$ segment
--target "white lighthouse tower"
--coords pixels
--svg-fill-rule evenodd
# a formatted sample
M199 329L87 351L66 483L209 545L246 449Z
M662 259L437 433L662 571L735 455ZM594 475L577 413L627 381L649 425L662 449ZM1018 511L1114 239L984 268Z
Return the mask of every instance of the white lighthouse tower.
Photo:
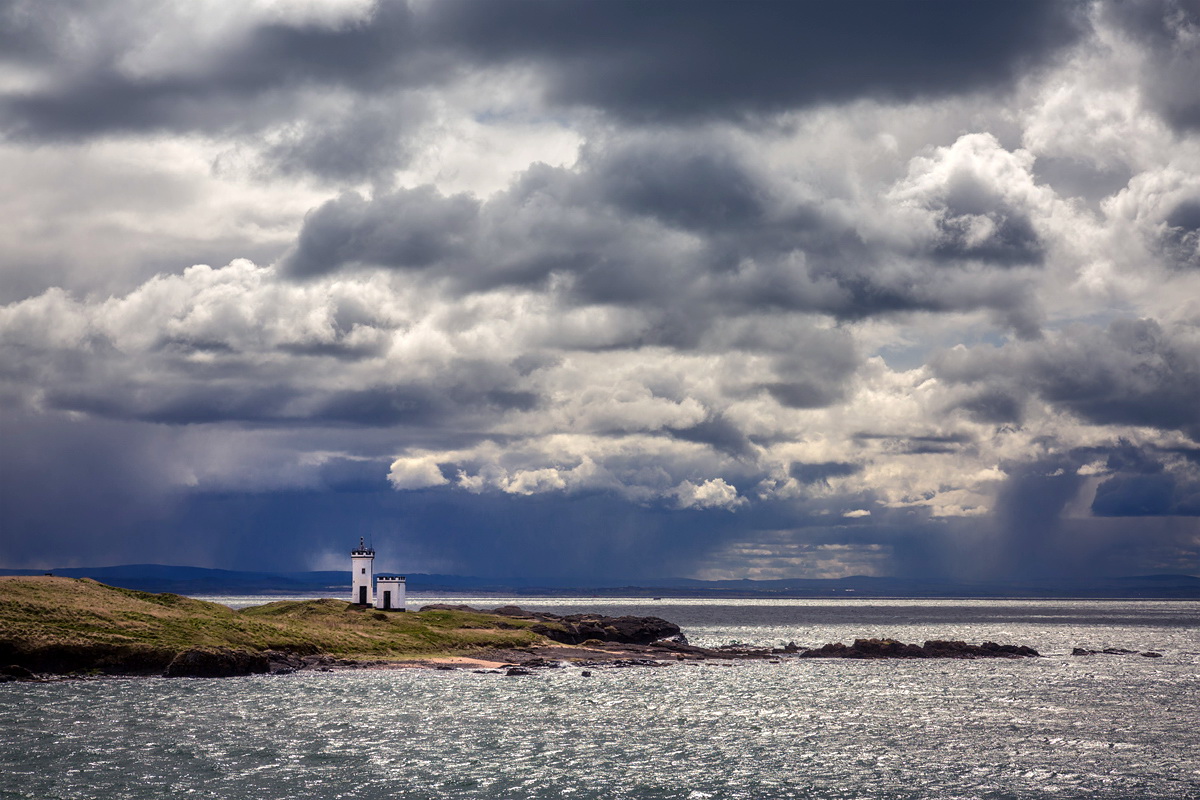
M374 550L365 546L363 538L360 537L360 546L351 552L352 562L352 603L365 606L370 606L375 604L373 588L373 562L375 555Z

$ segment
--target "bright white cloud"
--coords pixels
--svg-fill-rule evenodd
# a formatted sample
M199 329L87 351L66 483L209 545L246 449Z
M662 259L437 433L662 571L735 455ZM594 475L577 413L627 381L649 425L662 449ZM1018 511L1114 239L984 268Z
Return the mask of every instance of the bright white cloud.
M679 507L686 509L695 508L721 508L731 510L746 502L745 498L740 497L735 486L728 484L723 478L708 479L699 485L686 480L673 489L673 493L677 499Z
M397 489L420 489L443 485L449 482L443 475L435 461L429 457L418 457L414 456L399 458L392 462L388 474L388 480Z

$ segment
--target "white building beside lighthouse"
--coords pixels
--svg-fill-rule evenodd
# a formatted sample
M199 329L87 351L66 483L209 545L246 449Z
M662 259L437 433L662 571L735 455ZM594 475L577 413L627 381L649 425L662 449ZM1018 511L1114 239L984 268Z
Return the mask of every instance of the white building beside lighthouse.
M375 607L382 610L405 611L406 578L402 576L380 576L377 580L377 586Z
M373 606L378 609L388 611L405 611L406 593L406 578L402 576L379 576L376 580L373 571L374 550L366 546L361 536L359 547L351 552L352 589L351 594L351 602L360 606Z

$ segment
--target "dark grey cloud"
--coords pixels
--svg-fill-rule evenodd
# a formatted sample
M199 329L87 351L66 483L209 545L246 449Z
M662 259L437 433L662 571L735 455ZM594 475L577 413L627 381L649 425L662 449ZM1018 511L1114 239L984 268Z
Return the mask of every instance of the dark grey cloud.
M436 4L430 28L474 57L497 64L525 59L545 68L549 98L558 103L591 105L630 119L662 120L767 112L863 97L903 100L1000 86L1077 39L1081 32L1080 7L1073 3L999 2L958 3L941 0L904 5L878 0L794 4L698 2L617 2L575 5L538 0L510 3L462 0Z
M382 0L364 18L340 22L261 20L216 42L192 42L188 68L130 71L124 60L145 41L148 25L156 35L186 37L186 19L174 19L168 10L131 20L120 2L85 4L32 4L9 0L0 11L12 47L5 50L8 59L41 68L51 75L36 88L0 98L6 133L26 139L75 138L116 132L171 131L253 135L273 125L309 122L316 127L291 134L270 153L284 170L304 169L325 177L359 179L378 169L405 163L405 140L423 121L411 92L441 86L472 71L533 66L550 104L593 107L622 118L669 120L765 113L866 97L901 100L1002 87L1080 37L1083 15L1074 3L981 0L970 4L933 0L905 7L885 0L789 5L768 3L656 2L563 3L532 0L438 2L416 11L400 0ZM373 99L370 109L344 112L329 125L327 105L310 106L313 92Z
M1192 234L1200 229L1200 199L1193 199L1179 203L1170 213L1165 220L1169 228L1177 228Z
M683 441L707 444L720 451L737 457L750 454L752 448L751 441L739 427L723 415L716 414L695 425L684 428L666 427L665 432L675 438Z
M979 260L1007 265L1041 264L1044 256L1044 248L1028 216L1010 209L1003 209L986 213L968 212L951 207L937 222L941 236L932 253L939 258ZM993 228L986 236L976 239L972 230L982 218Z
M789 475L799 482L806 485L820 483L827 484L830 478L850 476L861 472L863 466L859 464L844 462L825 462L815 463L793 462L789 468Z
M571 278L563 289L576 304L609 303L661 309L654 341L688 346L702 334L704 318L779 310L825 313L847 320L918 311L942 312L987 309L1028 339L1037 337L1039 308L1026 279L1007 273L1013 265L1040 265L1044 248L1027 215L968 174L928 199L942 232L916 252L863 238L852 221L810 202L786 198L769 175L751 166L733 144L714 135L700 134L615 137L603 145L585 148L575 169L533 165L504 190L481 202L461 194L448 196L429 186L380 192L369 198L348 192L309 213L294 247L282 263L286 273L301 279L365 265L424 272L453 281L460 293L504 286L538 286L554 276ZM799 381L785 381L768 388L792 407L826 405L830 399ZM979 281L980 270L993 271L996 279ZM973 230L991 226L983 236Z
M1093 515L1109 517L1188 516L1200 516L1200 471L1193 465L1170 458L1171 453L1137 446L1128 441L1122 441L1107 454L1106 465L1109 475L1098 486L1091 507Z
M444 264L447 260L467 257L471 239L477 236L479 202L467 195L443 196L430 185L386 194L369 201L354 192L345 193L315 209L307 215L295 249L285 260L285 268L293 275L309 276L348 266L383 266L407 269L420 269L443 265L452 271L456 264Z
M120 63L138 43L143 24L181 25L183 21L172 18L168 9L160 10L165 16L131 19L120 1L52 5L9 2L0 10L12 37L24 42L22 55L33 63L53 66L54 81L40 90L8 97L3 106L10 131L25 136L70 137L109 132L149 130L216 131L251 127L271 119L284 119L298 110L296 90L325 86L357 86L365 90L412 82L423 83L445 69L424 70L421 59L402 59L415 45L412 15L405 2L381 2L367 20L332 26L316 22L292 23L264 22L223 42L188 54L198 62L192 69L132 75Z
M651 225L640 226L606 211L603 202L587 191L587 180L567 170L536 165L520 177L511 188L482 204L466 195L446 197L430 186L380 193L367 200L353 192L328 202L308 215L294 249L283 261L285 272L301 278L357 266L381 266L402 269L436 269L438 278L452 278L466 291L496 287L538 285L553 273L575 275L586 298L599 301L652 302L682 277L684 266L673 261L680 254L654 239L662 232Z
M1200 439L1200 347L1195 330L1185 327L1164 327L1152 319L1118 319L1101 331L1088 326L1076 326L1042 341L1014 343L1001 348L984 347L946 352L932 362L935 374L946 381L977 386L979 390L1015 399L1035 395L1092 423L1137 425L1183 431L1194 439ZM971 413L974 399L968 399L963 406Z
M841 397L840 387L825 385L811 381L794 381L792 382L774 382L763 385L765 389L783 406L797 409L826 407Z
M102 418L179 425L190 425L231 421L268 426L284 423L303 426L337 424L373 427L420 426L443 428L481 414L494 415L509 410L532 411L543 402L536 392L516 388L511 379L489 365L478 365L468 358L455 361L437 381L401 380L383 385L360 385L343 390L323 391L297 383L257 381L251 377L210 383L181 369L153 384L112 386L97 378L85 386L48 389L41 400L46 409L79 412ZM310 369L321 369L320 359L300 359L292 364Z
M944 454L959 452L963 447L971 445L974 441L974 437L966 433L937 434L933 433L913 436L900 436L881 432L864 431L854 434L855 439L865 441L880 441L885 452L896 455L911 455Z
M259 19L240 29L235 26L215 41L196 40L187 16L169 7L130 9L120 0L91 3L35 4L11 0L0 12L10 36L23 45L6 53L19 64L38 66L47 76L36 89L0 95L0 132L24 141L81 140L111 134L163 132L248 137L258 144L265 131L277 132L263 154L269 168L342 181L369 180L408 161L410 138L428 116L418 91L443 85L460 72L461 64L449 54L425 46L407 2L379 2L367 17L334 23L313 19L289 21ZM154 39L177 37L184 56L132 71L126 62Z
M1023 404L1020 398L1003 389L995 388L980 391L956 404L956 407L962 409L972 421L997 424L1020 422L1023 416Z
M285 132L278 141L265 149L264 158L275 170L288 175L312 175L330 182L389 183L389 170L408 164L413 154L412 132L430 117L430 110L422 99L402 94L387 97L357 100L348 109L311 119L307 125Z
M1146 64L1141 80L1143 91L1150 105L1173 126L1182 131L1200 131L1200 86L1196 79L1200 71L1200 58L1195 43L1200 31L1200 7L1192 0L1110 0L1101 4L1104 18L1110 20L1126 35L1138 42L1143 48Z
M1185 200L1176 205L1165 218L1165 229L1161 234L1160 245L1170 263L1179 268L1200 269L1200 198Z
M542 398L535 392L501 388L481 389L468 385L472 382L465 379L457 386L386 386L357 388L336 393L322 400L319 405L306 419L318 422L338 422L376 427L388 427L401 425L442 427L464 416L476 413L498 414L508 410L530 411L542 404Z
M335 457L323 462L319 469L319 478L322 485L331 491L341 493L362 493L386 491L390 488L386 478L389 461L380 459Z
M1175 497L1176 486L1171 477L1163 474L1149 475L1143 474L1113 477L1101 483L1091 507L1092 512L1100 516L1131 517L1154 516L1178 513Z
M107 386L98 380L93 385L49 390L43 400L47 408L62 411L80 412L103 418L180 425L215 422L234 419L249 422L265 423L289 417L286 412L287 402L299 395L295 389L282 385L259 385L248 381L235 384L206 384L200 381L183 380L172 385L160 383L152 386Z
M713 147L707 142L681 141L676 137L664 137L648 141L637 141L593 154L585 154L589 171L595 175L593 191L605 201L631 215L656 218L669 227L703 231L729 231L751 226L761 228L770 206L769 190L758 176L753 175L730 148Z

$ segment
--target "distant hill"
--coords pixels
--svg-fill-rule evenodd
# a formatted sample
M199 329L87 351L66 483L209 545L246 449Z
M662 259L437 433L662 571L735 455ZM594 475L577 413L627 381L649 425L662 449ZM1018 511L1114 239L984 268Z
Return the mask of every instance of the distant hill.
M1200 577L1185 575L1156 575L1085 579L963 583L882 577L855 576L832 579L725 580L709 581L682 578L605 580L541 577L500 579L436 574L408 574L409 592L436 593L516 594L542 596L656 596L734 598L790 598L879 597L918 598L957 597L1043 597L1200 599ZM141 564L98 567L79 567L42 570L0 569L0 575L41 575L47 572L64 577L89 577L109 585L149 592L169 592L185 595L270 594L340 597L349 595L349 570L298 572L250 572L183 566Z

